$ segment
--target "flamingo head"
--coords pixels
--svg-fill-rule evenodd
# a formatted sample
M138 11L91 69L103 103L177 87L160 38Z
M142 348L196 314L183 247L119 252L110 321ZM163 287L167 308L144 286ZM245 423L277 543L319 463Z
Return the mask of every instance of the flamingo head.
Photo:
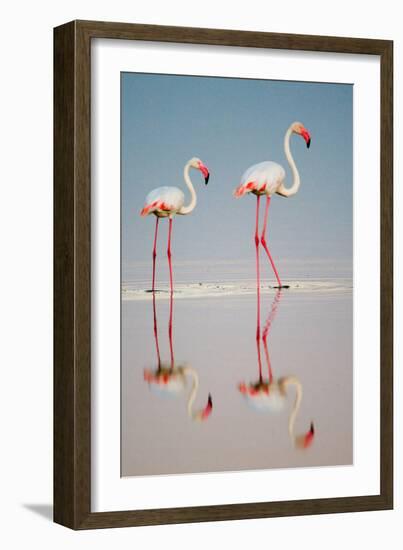
M212 412L213 408L213 404L211 394L209 394L208 397L207 403L205 407L199 411L193 414L193 419L199 421L204 421L208 419Z
M295 440L295 447L298 449L304 450L311 446L314 440L315 434L315 430L313 422L311 422L310 427L310 428L307 433L296 437Z
M309 131L305 128L303 124L299 122L294 122L291 126L292 132L296 134L301 136L305 140L307 148L310 148L311 138Z
M199 158L195 157L193 157L189 162L190 166L200 171L204 178L206 186L207 185L209 180L210 174L208 169L205 165Z

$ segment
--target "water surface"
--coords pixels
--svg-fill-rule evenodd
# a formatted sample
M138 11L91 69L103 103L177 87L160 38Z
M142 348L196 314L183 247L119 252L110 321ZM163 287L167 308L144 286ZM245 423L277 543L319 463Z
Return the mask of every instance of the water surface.
M314 441L306 450L297 449L289 435L288 424L296 393L291 387L282 411L261 412L250 406L238 388L239 383L256 382L259 378L256 342L256 324L257 304L255 295L194 298L173 301L172 340L175 366L186 366L198 374L199 387L193 407L196 411L205 408L209 392L212 396L213 410L206 420L198 422L188 415L186 403L192 388L192 379L188 377L187 388L172 397L154 389L144 378L144 369L155 371L159 365L154 335L153 300L136 301L122 300L122 476L129 476L227 471L314 466L345 465L353 462L352 431L352 288L341 292L282 292L267 338L273 379L294 375L303 388L303 397L295 425L296 434L305 434L313 421L315 429ZM171 361L169 338L170 300L155 300L161 362L169 368ZM261 295L261 323L262 327L272 311L274 292ZM267 366L262 347L262 372L268 378Z

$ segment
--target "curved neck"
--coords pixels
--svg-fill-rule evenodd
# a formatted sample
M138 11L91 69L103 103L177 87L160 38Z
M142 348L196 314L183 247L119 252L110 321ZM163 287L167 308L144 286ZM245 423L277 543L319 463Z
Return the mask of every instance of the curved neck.
M294 428L296 419L298 414L302 399L302 386L298 379L294 376L290 376L283 379L281 384L285 392L286 392L288 386L292 385L295 386L296 394L294 404L289 418L288 427L288 431L291 438L295 440Z
M196 205L197 201L196 193L192 184L189 173L190 167L190 163L187 163L184 168L184 179L190 193L190 201L187 205L182 207L177 214L185 215L193 211Z
M284 149L286 157L292 172L293 178L293 183L290 188L286 188L283 183L279 187L277 193L286 197L296 194L300 186L300 176L290 150L290 139L292 134L292 130L290 126L287 131L285 135L284 142Z
M193 418L195 414L192 409L193 409L193 404L195 400L197 393L199 385L199 380L198 376L196 372L193 368L187 367L184 370L185 375L189 375L192 377L193 381L192 388L188 398L187 405L187 411L189 416Z

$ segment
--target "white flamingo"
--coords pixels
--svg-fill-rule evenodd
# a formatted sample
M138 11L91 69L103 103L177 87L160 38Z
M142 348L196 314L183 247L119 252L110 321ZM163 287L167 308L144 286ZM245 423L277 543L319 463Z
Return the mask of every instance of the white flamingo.
M158 334L158 329L157 312L155 300L155 293L153 293L153 318L155 346L157 355L157 368L153 370L149 369L144 369L144 379L152 390L162 395L171 395L176 396L186 391L188 378L192 379L192 387L187 400L187 409L188 415L192 420L199 421L207 420L211 414L213 409L213 404L211 394L208 395L207 404L200 410L194 411L193 406L199 387L199 377L195 369L188 365L176 365L174 357L173 334L172 330L173 322L173 294L171 291L170 298L170 308L168 328L170 355L170 361L169 365L161 361Z
M288 422L288 431L290 439L297 449L306 449L311 446L314 440L315 432L313 421L311 422L309 430L305 434L296 435L294 430L295 424L302 401L302 386L299 380L294 376L287 376L277 380L265 381L260 381L257 383L248 385L244 383L239 384L238 389L244 396L250 406L256 410L264 412L275 413L282 411L285 408L289 387L294 386L296 391L294 404L291 411Z
M288 376L282 377L276 380L273 376L268 348L267 339L276 315L279 302L281 298L281 290L278 290L272 303L271 308L263 329L262 338L260 338L260 314L258 313L256 337L257 352L259 372L259 379L255 382L248 383L242 382L238 385L238 389L245 399L248 405L255 410L264 412L273 413L279 412L285 409L290 386L295 388L295 400L288 421L288 428L289 436L295 447L299 449L306 449L312 445L315 435L315 431L313 422L311 422L309 430L305 433L296 436L294 429L296 420L301 406L303 391L302 385L298 379L294 376ZM260 346L260 341L262 339L268 371L268 377L264 378L263 373ZM260 293L258 288L258 304L260 301Z
M179 366L174 368L162 365L156 371L144 370L144 379L153 390L161 394L176 396L183 393L187 387L187 379L192 378L192 386L187 401L187 415L194 421L206 421L210 416L213 409L213 404L211 394L208 395L207 403L204 408L194 411L193 407L199 387L199 377L195 369L189 366Z
M194 157L186 163L184 170L184 180L190 192L190 201L185 207L185 197L183 191L176 187L165 186L154 189L147 195L143 209L141 211L141 216L146 216L153 213L156 217L153 251L153 262L152 289L153 293L155 289L155 272L156 252L159 218L169 218L168 244L167 253L169 266L170 280L170 291L173 292L173 279L172 274L171 251L172 219L176 215L186 215L191 213L195 208L197 201L196 193L190 178L189 171L191 167L198 170L203 174L206 186L209 179L209 170L198 157Z
M297 193L300 186L300 176L290 150L290 139L292 134L296 134L303 137L309 149L311 141L310 132L299 122L293 122L285 133L284 144L285 155L290 166L293 176L293 183L288 189L285 185L285 169L280 165L271 161L264 161L249 167L242 176L240 185L234 190L234 197L240 197L253 192L257 197L255 238L256 252L257 280L258 287L260 284L259 251L259 242L261 243L267 254L277 280L278 288L283 288L280 278L267 244L266 237L266 233L268 218L268 213L271 197L275 193L285 197L289 197ZM259 240L259 208L261 195L266 195L267 199L262 232Z

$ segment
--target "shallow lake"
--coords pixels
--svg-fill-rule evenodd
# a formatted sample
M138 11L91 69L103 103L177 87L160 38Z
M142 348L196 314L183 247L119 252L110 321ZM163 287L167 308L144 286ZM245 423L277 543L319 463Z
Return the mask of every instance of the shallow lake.
M258 410L239 390L239 383L258 383L260 374L267 380L269 373L264 347L261 341L261 373L259 367L256 341L257 303L255 295L173 299L155 299L155 308L161 364L169 369L172 364L169 334L170 307L172 306L172 352L174 356L174 368L186 367L185 386L174 393L164 391L164 387L144 379L144 371L158 372L158 356L154 331L154 312L152 299L140 301L122 300L122 476L168 474L337 465L351 464L353 460L352 429L353 419L352 292L351 288L340 292L303 292L283 290L277 298L275 292L261 294L261 332L270 317L267 344L273 381L286 377L296 379L302 392L302 399L295 418L295 435L305 435L314 422L314 439L306 449L297 448L289 430L290 416L295 405L296 387L290 386L282 400L282 410ZM187 403L197 377L198 386L191 412L206 410L208 395L212 396L212 410L203 421L196 421L188 412Z

